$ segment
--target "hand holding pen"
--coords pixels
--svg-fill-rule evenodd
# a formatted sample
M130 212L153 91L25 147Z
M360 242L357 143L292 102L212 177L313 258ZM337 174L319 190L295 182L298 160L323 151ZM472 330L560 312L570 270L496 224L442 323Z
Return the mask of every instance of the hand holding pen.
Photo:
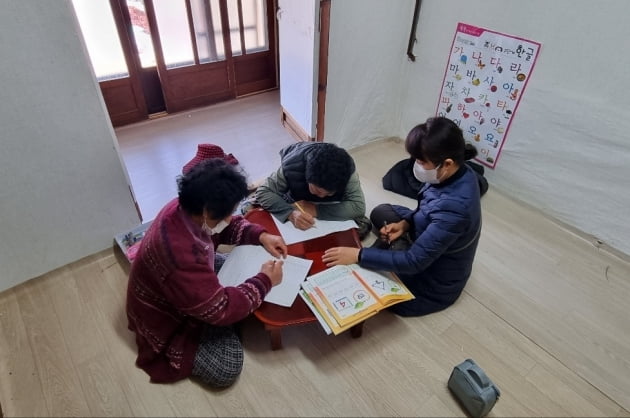
M390 237L390 233L388 227L387 221L384 220L383 222L383 226L379 232L382 240L387 242L387 244L391 244Z
M409 228L409 224L404 220L400 220L402 221L387 224L387 220L383 222L383 227L379 230L380 238L385 242L389 244L402 236Z
M290 214L289 219L293 224L297 228L301 230L305 230L315 226L315 217L306 211L304 209L298 202L295 202L294 205L297 209Z
M261 272L267 275L271 282L272 286L274 286L281 283L283 276L283 263L284 263L282 259L275 259L265 262L261 267Z

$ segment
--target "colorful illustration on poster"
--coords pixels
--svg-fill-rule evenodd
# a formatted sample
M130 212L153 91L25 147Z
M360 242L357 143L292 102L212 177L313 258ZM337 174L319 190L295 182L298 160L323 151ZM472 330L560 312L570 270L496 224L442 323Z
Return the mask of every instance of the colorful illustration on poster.
M458 22L445 72L436 114L453 120L463 130L466 141L473 143L479 152L476 160L491 168L495 167L511 123L531 75L541 45L540 43Z

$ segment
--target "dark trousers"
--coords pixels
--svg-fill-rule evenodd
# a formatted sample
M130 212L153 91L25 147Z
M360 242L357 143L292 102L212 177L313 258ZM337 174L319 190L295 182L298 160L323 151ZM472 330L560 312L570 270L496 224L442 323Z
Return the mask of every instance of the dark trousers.
M374 208L370 214L370 219L374 226L374 231L378 231L386 224L398 222L402 220L391 204L380 204Z
M406 250L410 248L412 244L412 240L409 232L405 233L398 239L390 243L387 242L381 239L379 232L381 228L387 224L398 222L402 220L401 216L396 212L391 204L380 204L374 208L370 214L370 219L373 225L373 230L378 238L373 245L376 248L396 250Z
M397 304L388 308L389 311L400 316L409 317L420 316L430 314L444 309L453 303L438 302L428 298L412 283L404 283L412 292L416 297L415 299ZM402 219L391 204L382 204L375 207L370 214L370 219L374 225L374 232L379 236L379 230L386 224L402 221ZM381 239L377 239L373 246L382 249L388 249L394 251L405 251L409 249L413 243L413 239L409 233L407 233L389 244ZM420 277L415 280L421 280Z

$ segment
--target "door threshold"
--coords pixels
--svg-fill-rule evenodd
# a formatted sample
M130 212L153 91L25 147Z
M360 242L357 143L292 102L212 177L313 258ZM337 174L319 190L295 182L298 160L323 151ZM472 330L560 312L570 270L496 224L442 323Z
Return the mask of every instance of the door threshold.
M168 112L164 111L160 111L162 112L153 113L148 115L148 119L151 120L161 118L169 115Z

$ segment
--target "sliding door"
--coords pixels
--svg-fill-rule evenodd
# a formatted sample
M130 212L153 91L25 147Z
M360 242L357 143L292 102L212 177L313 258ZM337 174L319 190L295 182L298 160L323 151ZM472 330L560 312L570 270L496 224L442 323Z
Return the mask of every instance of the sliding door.
M73 0L90 55L112 122L115 126L144 119L153 114L177 112L277 87L275 33L275 6L272 0Z
M268 0L153 0L147 2L149 19L155 18L154 42L156 46L157 66L165 96L167 110L171 112L211 103L258 91L276 87L274 35L273 26L273 2Z
M131 34L125 30L124 22L129 23L129 16L125 8L121 7L120 3L115 1L73 0L73 4L96 77L99 82L105 103L109 113L112 124L116 126L138 121L147 118L148 112L139 74L138 54L132 47Z

